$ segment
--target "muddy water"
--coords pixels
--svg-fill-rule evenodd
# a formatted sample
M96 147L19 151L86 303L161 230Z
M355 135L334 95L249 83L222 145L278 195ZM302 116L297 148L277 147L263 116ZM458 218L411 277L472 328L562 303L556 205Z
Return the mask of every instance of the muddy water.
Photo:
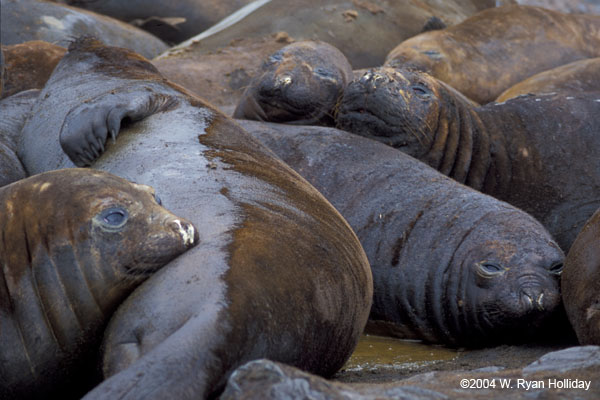
M422 367L457 358L460 352L440 346L423 344L423 342L403 340L387 337L366 334L361 337L356 349L351 357L344 367L343 371L351 372L366 371L376 371L384 369L400 370L415 369L415 367Z

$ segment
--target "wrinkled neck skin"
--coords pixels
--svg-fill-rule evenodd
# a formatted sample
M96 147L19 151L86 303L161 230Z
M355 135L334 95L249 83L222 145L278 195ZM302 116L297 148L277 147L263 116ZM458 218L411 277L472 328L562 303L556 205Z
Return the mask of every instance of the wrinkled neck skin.
M437 122L432 129L432 139L428 152L421 158L435 169L459 182L481 191L500 191L509 185L511 178L510 164L505 142L490 125L484 122L471 102L451 88L440 82L440 109Z

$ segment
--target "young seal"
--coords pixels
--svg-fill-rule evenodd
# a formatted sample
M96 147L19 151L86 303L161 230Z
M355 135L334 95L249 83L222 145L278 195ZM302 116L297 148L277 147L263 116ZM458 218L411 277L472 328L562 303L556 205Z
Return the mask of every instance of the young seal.
M600 134L600 93L543 95L521 97L502 103L492 103L476 108L462 96L428 74L413 70L382 68L367 73L347 86L338 110L337 123L340 128L387 143L423 161L456 180L507 202L531 214L545 225L566 252L586 221L600 205Z
M564 272L561 281L561 286L564 304L567 315L576 333L581 345L600 345L600 210L598 210L585 225L577 237L566 258Z
M0 262L2 269L0 276L0 394L2 399L51 397L58 394L81 395L90 379L82 370L92 375L104 326L115 309L132 290L158 269L197 243L198 234L190 223L176 216L156 203L153 188L134 184L106 172L78 169L66 169L37 175L0 188Z
M284 30L291 36L299 40L320 40L325 41L336 47L347 57L353 68L363 68L381 65L389 51L401 41L420 33L431 18L436 16L449 25L455 24L483 9L495 6L496 0L424 0L416 2L411 0L401 0L378 2L363 0L325 0L317 2L313 0L298 0L291 2L267 0L257 0L234 13L216 25L183 43L182 47L194 41L207 50L216 51L241 38L261 37Z
M353 78L352 68L345 56L337 49L327 43L319 41L302 41L290 44L269 56L258 73L246 89L233 114L234 118L310 125L315 124L333 124L333 110L345 87Z
M512 206L457 183L408 155L377 142L331 128L260 123L240 120L240 124L322 192L348 221L358 235L371 264L374 282L374 297L370 320L387 326L388 332L401 337L457 346L476 346L527 340L534 335L539 338L539 327L558 315L560 300L558 276L562 267L563 253L544 228L530 216Z
M568 14L536 7L509 5L482 11L458 24L445 29L428 32L415 36L402 42L388 54L384 66L414 68L427 72L458 90L469 98L481 104L492 102L506 89L532 75L576 60L600 56L600 15Z
M0 20L0 32L3 45L13 45L29 41L40 40L60 45L64 45L75 37L82 35L92 35L111 45L132 49L146 57L153 58L167 49L167 45L156 37L140 29L112 18L81 9L47 1L27 0L0 0L1 7Z
M107 379L89 394L87 398L153 399L158 398L198 399L218 394L232 370L248 360L264 357L278 360L321 375L331 375L341 367L352 352L366 323L372 299L371 271L362 247L346 221L313 187L221 113L162 78L148 61L126 50L104 46L90 38L75 41L44 88L23 130L21 157L29 173L69 166L87 164L157 188L167 207L198 226L201 242L137 288L113 317L105 335L103 371ZM119 133L120 125L128 126L128 122L138 121ZM117 136L116 142L106 141L107 136Z
M495 101L500 103L523 94L560 92L563 91L578 92L593 91L600 92L600 57L577 61L536 74L516 84L505 91Z

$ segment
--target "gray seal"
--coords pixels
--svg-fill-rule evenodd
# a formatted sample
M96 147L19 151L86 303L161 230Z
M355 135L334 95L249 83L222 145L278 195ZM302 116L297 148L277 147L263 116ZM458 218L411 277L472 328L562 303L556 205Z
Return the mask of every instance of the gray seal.
M405 338L456 346L487 346L500 343L540 340L546 326L552 327L551 331L568 325L560 307L559 276L562 269L563 253L543 226L521 210L458 183L409 156L384 144L332 128L240 121L243 127L266 145L323 193L348 221L359 237L371 264L374 282L374 294L368 329Z

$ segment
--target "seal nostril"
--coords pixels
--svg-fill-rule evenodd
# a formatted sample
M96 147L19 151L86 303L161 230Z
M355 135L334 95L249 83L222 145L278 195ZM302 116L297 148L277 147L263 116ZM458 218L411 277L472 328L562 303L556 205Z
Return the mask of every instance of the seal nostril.
M538 296L537 301L537 306L539 310L543 310L544 308L542 301L543 301L544 294L542 293Z
M183 223L177 219L172 221L171 225L176 232L180 234L186 247L190 247L196 243L198 236L196 230L192 224L188 223Z

